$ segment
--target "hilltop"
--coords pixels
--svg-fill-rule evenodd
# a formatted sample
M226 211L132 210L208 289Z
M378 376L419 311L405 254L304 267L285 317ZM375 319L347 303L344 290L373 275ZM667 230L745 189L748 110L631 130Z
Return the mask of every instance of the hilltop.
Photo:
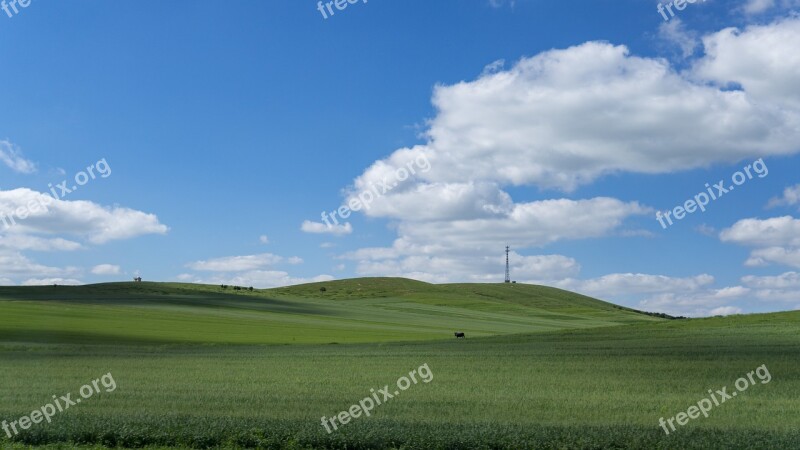
M279 343L346 343L449 339L454 331L463 331L470 337L611 326L660 320L632 310L560 289L522 284L432 284L401 278L360 278L261 290L235 290L231 287L177 283L129 282L74 286L0 287L0 315L9 318L0 324L0 339L17 341L101 343L118 343L122 342L272 344Z

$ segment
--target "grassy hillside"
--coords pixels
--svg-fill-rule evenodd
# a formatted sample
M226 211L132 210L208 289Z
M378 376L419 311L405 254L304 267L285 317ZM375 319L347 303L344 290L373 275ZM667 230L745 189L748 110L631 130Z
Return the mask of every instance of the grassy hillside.
M237 291L216 286L162 283L114 283L84 286L6 287L0 289L0 341L56 343L197 343L236 344L349 343L449 339L456 330L473 337L575 328L599 327L657 320L605 302L558 289L518 284L485 284L434 285L405 279L373 278L319 283L271 290Z
M35 427L17 438L16 443L40 444L56 442L132 447L151 445L204 448L215 447L305 448L502 449L549 448L592 449L674 449L799 448L797 394L800 390L800 312L680 321L659 321L622 326L460 340L375 344L284 346L108 345L95 346L71 345L0 344L0 356L4 370L0 374L0 418L16 418L49 400L52 394L71 392L100 374L112 372L119 387L57 417L52 424ZM329 436L322 427L319 418L335 414L422 364L428 364L434 377L430 383L417 385L376 409L370 418L359 418ZM708 389L721 389L763 364L768 367L773 380L759 384L668 436L658 426L658 418L674 416L707 395Z
M113 374L117 389L98 395L10 439L0 432L0 448L103 448L438 449L675 449L800 448L798 396L800 389L800 312L672 321L658 319L588 297L541 286L497 284L434 285L403 279L380 278L336 281L269 290L239 291L213 286L149 283L117 283L75 287L0 288L0 420L13 421L51 401L52 395L71 393L104 374ZM708 390L728 386L763 364L773 377L667 436L657 422L675 416L708 395ZM321 416L331 417L426 363L433 380L417 385L329 435L321 425ZM453 330L466 331L468 340L453 339Z

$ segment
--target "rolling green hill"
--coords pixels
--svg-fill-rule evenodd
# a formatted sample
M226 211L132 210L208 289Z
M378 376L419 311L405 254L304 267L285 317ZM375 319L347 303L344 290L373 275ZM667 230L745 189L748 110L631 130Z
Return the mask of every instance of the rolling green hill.
M521 284L465 284L435 285L406 279L388 278L365 278L311 284L268 290L235 290L218 286L166 283L114 283L82 286L0 287L0 341L56 343L198 343L235 344L348 343L450 339L454 331L462 331L471 337L610 326L660 320L625 308L559 289Z
M115 283L84 286L0 287L0 420L15 421L59 395L73 392L103 374L113 374L116 387L10 438L0 432L0 449L125 448L403 449L665 449L799 448L797 393L800 389L800 312L667 321L595 299L552 288L519 284L431 284L396 278L366 278L253 291L202 285L157 283ZM433 376L428 383L416 385L383 406L328 435L319 419L339 412L425 363ZM770 371L770 382L757 382L736 398L667 435L659 426L659 418L672 418L715 389L720 389L762 366ZM466 331L468 340L454 340L453 330Z

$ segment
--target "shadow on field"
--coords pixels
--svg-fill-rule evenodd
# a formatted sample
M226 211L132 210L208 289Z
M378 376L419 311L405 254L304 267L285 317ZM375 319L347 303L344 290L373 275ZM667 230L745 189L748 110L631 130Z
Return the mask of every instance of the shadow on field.
M305 302L295 302L270 298L258 292L238 291L243 293L214 292L209 290L191 289L170 286L159 283L113 283L81 286L0 287L0 300L15 301L46 301L93 305L144 306L182 306L237 309L252 311L274 312L336 316L337 311Z

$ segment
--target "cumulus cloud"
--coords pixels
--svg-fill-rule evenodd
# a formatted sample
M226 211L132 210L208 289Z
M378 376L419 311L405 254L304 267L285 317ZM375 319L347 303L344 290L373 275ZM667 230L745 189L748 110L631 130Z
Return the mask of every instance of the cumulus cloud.
M737 222L731 227L724 230L720 233L720 239L724 242L731 242L742 245L762 247L771 246L800 246L800 221L790 216L785 216L762 220L755 218L744 219Z
M268 253L262 253L264 254L224 257L193 262L186 266L192 269L199 271L228 272L235 272L259 269L276 264L284 260L280 256Z
M28 278L62 278L73 277L80 273L80 269L76 267L71 266L64 268L52 267L36 263L24 255L17 251L0 248L0 272L4 277L17 279Z
M707 166L719 162L732 162L755 155L788 154L796 151L798 111L787 112L769 103L759 104L747 92L723 90L674 71L667 61L633 56L626 47L600 42L591 42L562 50L553 50L520 61L508 70L482 76L474 81L436 87L433 98L437 113L430 123L427 144L400 150L383 162L394 167L418 153L427 155L433 170L419 176L429 182L454 183L464 179L515 185L535 185L569 190L608 174L618 172L665 173ZM698 72L728 83L730 73L713 61L699 66ZM716 48L715 61L728 54L728 43L719 37L707 42ZM768 84L773 78L780 85L784 74L795 74L796 68L776 66L776 76L764 75ZM385 173L386 167L375 165L361 177L379 180ZM759 100L772 100L753 82ZM785 28L798 29L797 22L786 23ZM682 129L682 133L672 133L673 127ZM785 43L780 50L791 52Z
M330 281L336 278L329 275L319 275L311 278L295 277L290 276L287 272L282 271L260 270L253 270L239 273L232 275L219 274L208 277L203 277L185 278L184 281L191 281L195 283L210 284L222 284L242 286L252 286L259 289L266 288L287 286L315 282Z
M60 268L41 265L31 260L19 251L51 252L81 250L93 244L102 244L115 240L128 239L147 234L165 234L169 229L154 215L119 206L105 207L89 201L76 201L56 200L52 196L26 188L0 191L0 272L7 281L25 284L75 284L81 282L76 277L82 271L73 267ZM110 271L112 266L100 265L91 270L96 274L116 274L112 272L102 273L96 271Z
M498 243L508 243L514 248L537 247L564 240L585 239L609 235L619 228L626 218L647 213L649 209L634 202L627 203L611 198L596 198L585 200L559 199L517 204L504 213L500 212L472 219L425 221L401 221L397 229L399 236L391 247L366 248L347 253L344 257L356 261L356 273L365 276L391 275L408 277L433 282L502 280L502 273L497 274L503 263ZM515 273L521 273L520 279L549 280L572 276L578 265L574 260L561 256L518 256L514 257Z
M0 161L13 171L24 174L29 174L36 171L36 164L33 162L24 158L20 149L8 140L0 140Z
M643 300L639 304L639 308L650 311L664 312L668 314L695 317L700 317L724 314L732 314L742 310L738 306L730 305L730 302L745 299L750 293L750 289L740 286L732 286L720 289L708 289L691 292L673 292L654 295Z
M83 283L79 280L75 279L55 278L33 278L25 280L22 284L24 286L32 286L51 285L55 284L62 285L79 285Z
M800 298L800 273L791 271L779 275L771 276L756 276L750 275L742 277L742 284L752 289L754 297L760 301L766 303L796 303Z
M800 221L790 216L782 216L763 220L754 218L744 219L737 222L731 227L724 230L720 233L720 239L724 242L729 242L755 248L745 262L745 265L753 267L777 264L800 268Z
M362 249L343 255L344 259L357 261L356 272L362 276L390 276L410 278L428 282L441 283L460 281L479 282L502 282L504 278L503 268L506 257L501 253L478 257L466 257L443 250L434 254L407 254L395 248ZM520 279L551 280L574 276L579 272L580 266L574 259L561 255L541 255L525 256L511 251L510 259L511 272Z
M796 248L769 247L767 248L757 249L752 251L750 256L745 262L745 266L756 267L766 266L772 264L777 264L800 268L800 249Z
M776 12L787 11L793 8L800 6L800 1L796 0L745 0L740 9L747 16L755 16Z
M800 151L800 95L796 89L797 54L800 19L790 18L766 25L724 30L701 38L676 21L661 28L662 37L678 45L685 56L696 54L699 40L705 49L686 70L679 70L666 59L636 56L626 46L603 42L589 42L564 49L553 49L509 64L491 63L476 79L435 86L432 101L435 111L418 145L401 148L368 166L345 191L346 206L365 188L385 182L397 170L423 158L431 167L399 183L360 212L368 217L390 219L398 236L390 247L361 248L340 257L354 261L357 274L406 276L432 282L502 280L502 246L508 244L517 250L545 247L558 242L607 237L634 239L643 234L628 222L653 210L646 205L609 197L563 198L580 187L617 173L667 174L774 155L791 155ZM714 287L714 278L708 274L684 277L636 273L616 273L585 280L577 278L581 266L569 256L553 254L526 256L514 253L512 272L519 281L543 282L603 298L634 303L645 309L688 315L732 313L756 290L743 286ZM787 236L797 231L763 229L770 238L747 231L758 224L742 223L722 232L724 240L763 249L778 246L788 249ZM537 188L535 201L513 200L509 190L526 193L521 187ZM326 225L308 222L308 227L324 233ZM548 199L553 190L567 193ZM701 232L717 233L706 225Z
M743 6L744 12L749 15L762 13L774 7L775 5L775 0L747 0Z
M758 289L796 289L800 290L800 273L796 272L787 272L776 276L755 276L749 275L742 278L742 283L746 286Z
M340 224L327 224L305 220L301 226L301 230L307 233L320 234L345 235L352 233L353 229L350 223Z
M742 314L743 312L742 308L729 306L722 307L715 308L710 311L710 315L715 316L719 315L724 316L738 314Z
M556 286L591 296L602 298L607 298L628 296L632 294L650 294L697 291L714 283L714 277L707 274L683 278L677 278L660 275L633 273L618 273L587 280L565 280L555 283Z
M677 17L667 22L663 22L659 27L659 37L663 40L679 48L683 58L687 58L693 55L701 43L697 32L688 29L682 21Z
M91 273L97 275L118 275L121 273L121 269L119 265L105 264L95 265L91 270Z
M89 201L75 201L57 200L48 195L25 188L0 191L0 231L8 235L18 234L27 235L51 235L58 234L78 236L94 244L101 244L114 240L127 239L148 234L165 234L168 230L167 226L161 224L155 215L122 207L105 207Z
M4 235L0 234L0 247L19 250L48 251L72 251L81 249L84 246L77 242L60 238L45 238L34 236L18 234L8 234Z
M303 264L303 259L295 256L286 258L281 256L269 253L262 254L224 257L198 261L187 264L190 269L200 272L210 272L210 274L199 275L186 273L178 275L179 281L209 284L223 284L263 288L292 285L320 281L328 281L334 279L332 276L324 274L312 277L295 277L284 271L276 270L271 267L282 263L293 265Z
M767 25L750 26L743 31L735 28L729 28L703 38L706 56L699 61L694 69L696 75L724 86L734 83L740 85L752 101L784 106L786 109L780 111L787 121L785 124L797 121L797 110L800 106L800 92L797 88L797 75L800 71L800 55L796 50L800 45L800 18L792 17ZM779 131L797 135L797 129L785 128ZM755 120L765 120L764 115ZM793 152L799 150L794 145Z
M452 248L461 246L474 249L487 250L497 249L498 243L507 242L516 247L540 246L564 240L574 240L606 236L621 226L624 220L630 217L650 213L651 209L634 202L627 203L616 199L602 197L583 200L557 199L518 204L505 214L496 217L461 220L420 222L404 221L399 225L398 230L403 245L407 247L417 247L439 245Z
M767 206L768 208L772 208L782 206L792 206L800 204L800 184L795 185L785 189L782 196L773 198L770 200Z

